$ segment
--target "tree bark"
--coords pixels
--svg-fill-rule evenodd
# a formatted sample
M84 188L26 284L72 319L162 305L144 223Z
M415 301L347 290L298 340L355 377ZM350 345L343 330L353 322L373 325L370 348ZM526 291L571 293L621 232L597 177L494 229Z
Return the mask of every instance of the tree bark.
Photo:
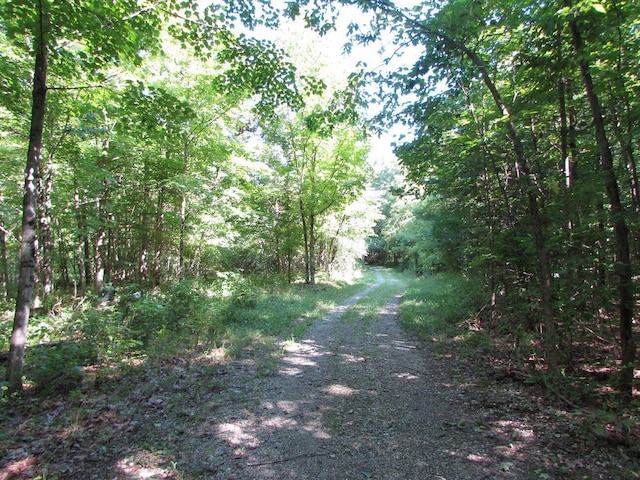
M150 246L149 217L148 207L152 201L148 175L148 166L145 166L145 174L143 190L144 194L143 206L141 210L139 242L138 273L138 281L143 282L147 282L149 278L149 268L150 264L149 257L149 252L152 247Z
M38 211L39 223L39 243L40 257L39 267L43 300L46 301L47 297L53 293L54 287L53 253L54 245L51 230L51 224L52 220L51 213L52 204L51 199L52 186L53 162L52 154L48 154L47 164L40 176L39 187L39 207Z
M101 193L96 205L96 212L98 220L98 226L95 233L94 256L94 292L99 294L103 291L105 284L105 279L109 277L107 257L108 248L107 235L107 226L109 222L108 204L110 196L110 190L108 169L109 165L108 154L110 142L108 138L102 139L102 149L100 159L100 166L104 177L101 183ZM108 129L108 120L105 113L104 119L105 129Z
M45 33L47 26L47 14L42 0L38 4L39 25L36 34L36 47L32 97L32 109L29 142L27 157L23 203L22 234L20 249L20 267L16 305L6 378L8 382L9 393L23 390L23 377L24 355L27 337L28 324L35 281L35 264L37 243L36 239L37 217L36 213L37 199L37 179L39 166L41 161L47 88L46 82L48 63L48 48Z
M74 180L74 206L76 214L77 231L78 231L76 247L76 261L77 275L76 290L85 291L90 275L90 271L88 258L88 244L86 226L86 217L81 204L80 189L77 177Z
M178 276L182 277L185 273L186 239L187 232L188 212L187 205L188 207L187 189L185 184L182 189L181 195L180 218L179 254L179 269ZM189 167L190 146L196 137L190 136L185 141L182 151L182 175L186 178Z
M311 213L309 220L309 277L311 286L316 284L316 247L315 226L315 222L316 216Z
M632 333L634 301L632 272L630 256L629 231L623 206L620 197L619 188L615 171L613 155L606 131L600 102L596 92L589 64L584 53L584 45L578 24L575 19L570 19L569 23L574 47L579 63L580 72L585 88L586 95L591 109L594 125L595 135L600 157L600 162L611 212L611 220L613 224L615 241L615 270L618 278L620 342L621 346L621 369L619 383L620 392L624 395L630 397L632 393L634 364L635 360L635 347ZM572 0L564 0L564 7L572 8Z
M0 298L6 298L8 291L9 277L7 255L6 240L7 230L5 229L4 220L1 214L0 217Z
M68 288L71 285L68 260L73 257L70 254L68 246L65 241L64 235L62 233L58 222L54 221L54 230L58 232L58 239L57 244L59 263L60 283L64 288Z
M163 242L164 238L163 234L164 226L164 220L165 188L159 182L158 187L158 195L155 213L153 239L153 255L151 273L152 284L155 286L160 285L162 281L162 260L164 253L164 247Z
M299 199L299 205L302 225L304 241L304 253L305 275L305 284L311 284L310 252L310 245L309 232L302 199Z

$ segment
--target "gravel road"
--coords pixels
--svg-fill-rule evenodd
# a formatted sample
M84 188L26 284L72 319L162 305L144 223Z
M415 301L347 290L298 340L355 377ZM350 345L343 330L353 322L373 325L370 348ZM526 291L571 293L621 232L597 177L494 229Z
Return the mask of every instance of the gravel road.
M351 298L312 327L300 341L286 345L278 374L252 386L245 385L239 396L245 408L225 411L211 427L213 436L224 444L213 456L212 478L232 480L249 479L411 479L456 480L494 478L526 478L518 474L517 466L469 408L468 391L452 384L445 361L430 352L428 346L410 338L399 328L397 316L400 296L391 296L375 318L361 321L340 318L349 308L368 295L375 295L382 282L394 280L384 271L379 271L377 284Z

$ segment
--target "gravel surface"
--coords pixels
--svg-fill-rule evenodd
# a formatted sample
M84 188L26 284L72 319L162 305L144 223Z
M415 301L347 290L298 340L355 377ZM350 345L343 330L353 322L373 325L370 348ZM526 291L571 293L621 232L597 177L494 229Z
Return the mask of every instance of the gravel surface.
M208 349L192 356L166 358L153 365L144 362L88 386L84 393L43 399L28 395L12 410L4 413L0 427L0 480L50 479L55 480L255 480L270 479L357 480L361 479L448 480L516 479L521 480L640 480L640 459L637 448L593 434L593 417L574 413L574 407L496 367L483 355L471 359L472 347L418 341L408 336L398 325L399 294L403 287L388 270L377 270L377 284L357 294L313 325L299 342L284 342L281 352L256 344L231 360L224 348Z
M446 362L429 351L429 347L408 337L398 326L397 316L399 296L391 297L374 320L342 320L340 316L365 295L376 295L376 287L386 280L386 272L379 271L378 284L354 296L310 329L300 342L287 344L277 376L236 385L237 403L223 406L202 434L221 443L210 459L210 479L414 479L455 480L497 478L523 478L513 457L513 444L505 444L482 425L482 411L470 411L470 405L477 402L468 398L463 387L452 384ZM238 410L238 401L245 406Z

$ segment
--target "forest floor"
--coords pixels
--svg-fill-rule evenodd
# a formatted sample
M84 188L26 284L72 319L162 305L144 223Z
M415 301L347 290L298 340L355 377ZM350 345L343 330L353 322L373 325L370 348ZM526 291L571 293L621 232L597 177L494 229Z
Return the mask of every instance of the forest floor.
M354 296L309 329L301 340L285 342L277 353L252 351L232 361L211 350L188 358L173 358L154 368L134 369L93 386L95 394L27 404L4 421L0 458L0 479L209 479L232 480L289 479L422 479L426 480L507 479L640 479L638 459L627 457L622 449L595 441L571 419L571 413L551 404L538 389L476 369L484 360L473 361L412 338L400 329L397 316L402 287L388 271L380 270L377 284ZM374 300L378 302L375 313L353 314L356 307ZM131 385L126 395L119 394L122 382Z

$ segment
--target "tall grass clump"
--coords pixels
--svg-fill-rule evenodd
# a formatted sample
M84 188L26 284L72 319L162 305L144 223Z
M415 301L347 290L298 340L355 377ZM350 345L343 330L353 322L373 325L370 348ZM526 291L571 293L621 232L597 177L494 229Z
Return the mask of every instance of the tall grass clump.
M443 340L468 333L467 321L475 316L485 301L484 293L480 282L474 281L458 273L440 273L414 279L408 283L401 305L401 322L406 329L422 338L429 339L436 341Z

